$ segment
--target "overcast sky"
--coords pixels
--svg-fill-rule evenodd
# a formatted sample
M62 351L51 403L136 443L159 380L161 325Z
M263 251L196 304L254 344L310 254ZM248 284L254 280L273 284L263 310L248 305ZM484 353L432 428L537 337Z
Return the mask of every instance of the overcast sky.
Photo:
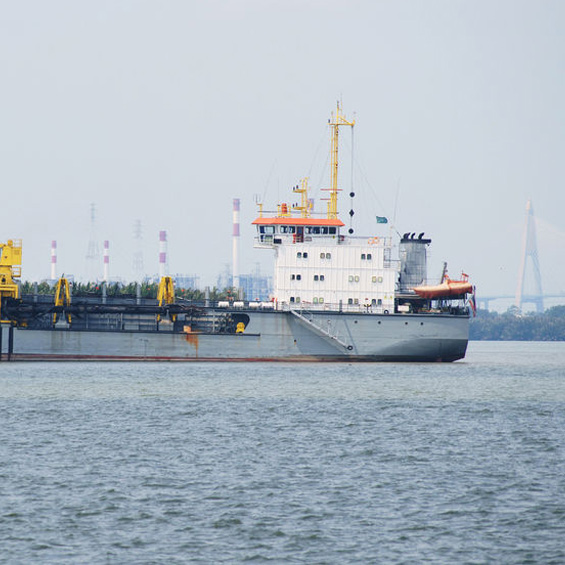
M135 220L143 222L145 271L157 273L158 229L168 230L170 272L200 275L202 283L212 283L231 260L231 199L242 198L241 272L251 272L260 261L264 272L270 270L270 252L252 249L254 197L260 194L268 208L289 197L287 190L308 174L314 189L329 185L327 120L339 97L349 118L355 117L354 170L351 176L351 133L343 130L343 189L348 192L353 177L356 234L377 235L387 233L375 224L375 215L394 216L398 232L425 231L432 239L432 271L447 260L453 277L465 269L483 294L513 294L516 286L526 202L531 197L538 221L538 240L544 291L565 291L565 201L563 182L565 167L565 2L558 0L421 0L249 0L0 1L0 180L2 188L0 241L22 237L24 248L23 280L49 277L51 239L58 240L59 271L84 276L90 230L89 203L97 203L97 238L111 241L111 275L132 278ZM339 203L344 218L350 206L348 197Z

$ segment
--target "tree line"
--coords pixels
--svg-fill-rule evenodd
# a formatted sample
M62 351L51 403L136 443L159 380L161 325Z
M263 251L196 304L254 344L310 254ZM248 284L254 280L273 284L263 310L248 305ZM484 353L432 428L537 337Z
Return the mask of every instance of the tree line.
M543 313L531 313L523 314L515 307L511 307L507 312L500 314L486 310L477 310L477 316L472 319L470 326L470 340L519 341L565 341L565 305L560 305L548 309Z
M139 294L141 298L157 298L159 283L152 283L144 282L142 283L131 283L127 284L111 283L106 283L106 296L111 297L134 298ZM94 297L103 295L103 283L93 282L82 283L78 282L74 282L71 286L72 296L83 297ZM53 286L46 282L36 283L26 281L21 284L21 294L53 294L55 290ZM205 301L205 292L197 289L185 288L175 288L175 297L181 299L195 301ZM237 299L237 289L228 287L229 288L220 289L214 287L209 290L209 300L214 301Z

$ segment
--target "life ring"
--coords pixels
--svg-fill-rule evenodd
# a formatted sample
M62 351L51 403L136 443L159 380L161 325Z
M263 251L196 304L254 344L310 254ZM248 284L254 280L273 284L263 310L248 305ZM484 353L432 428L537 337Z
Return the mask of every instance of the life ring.
M377 237L373 237L368 240L368 244L373 245L377 245L379 242L379 238Z

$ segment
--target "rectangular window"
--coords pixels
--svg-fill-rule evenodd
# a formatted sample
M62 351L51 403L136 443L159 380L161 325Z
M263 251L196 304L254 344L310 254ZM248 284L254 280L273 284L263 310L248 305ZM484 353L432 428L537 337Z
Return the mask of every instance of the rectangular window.
M319 298L319 303L322 304L324 303L324 298L322 297Z
M325 276L324 275L320 275L320 281L324 281L325 280Z
M331 253L326 253L326 259L331 259Z
M290 298L290 302L293 303L295 302L295 298L291 296Z
M317 281L319 280L319 276L318 275L314 275L313 279L315 280L313 281Z
M313 303L316 304L318 303L318 298L316 297L313 298Z
M291 274L291 280L295 280L295 275L293 274Z
M361 260L365 260L366 259L366 255L365 254L361 254Z
M320 253L320 257L321 259L325 259L325 253Z
M351 305L353 304L353 300L352 298L348 298L348 304Z
M300 297L296 297L296 303L300 303Z
M297 252L297 258L302 258L302 254L301 252Z
M330 227L329 229L329 233L332 234L336 234L336 227Z
M372 254L367 254L367 260L372 260Z
M307 258L308 257L308 253L306 252L303 253L303 258Z

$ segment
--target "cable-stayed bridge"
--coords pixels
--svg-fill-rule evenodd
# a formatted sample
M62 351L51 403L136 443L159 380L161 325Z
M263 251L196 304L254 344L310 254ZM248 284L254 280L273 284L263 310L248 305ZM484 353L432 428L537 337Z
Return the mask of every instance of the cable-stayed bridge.
M513 304L521 311L524 304L534 304L536 312L541 313L544 311L544 301L555 299L565 299L565 291L554 293L543 293L542 288L542 280L537 247L536 224L532 202L528 200L526 206L526 217L522 240L521 258L516 291L514 295L500 295L480 296L480 293L476 298L478 307L484 309L488 310L491 302L499 300L509 300L513 299ZM526 275L528 271L528 266L531 267L529 271L533 277L533 291L525 292L525 287Z

